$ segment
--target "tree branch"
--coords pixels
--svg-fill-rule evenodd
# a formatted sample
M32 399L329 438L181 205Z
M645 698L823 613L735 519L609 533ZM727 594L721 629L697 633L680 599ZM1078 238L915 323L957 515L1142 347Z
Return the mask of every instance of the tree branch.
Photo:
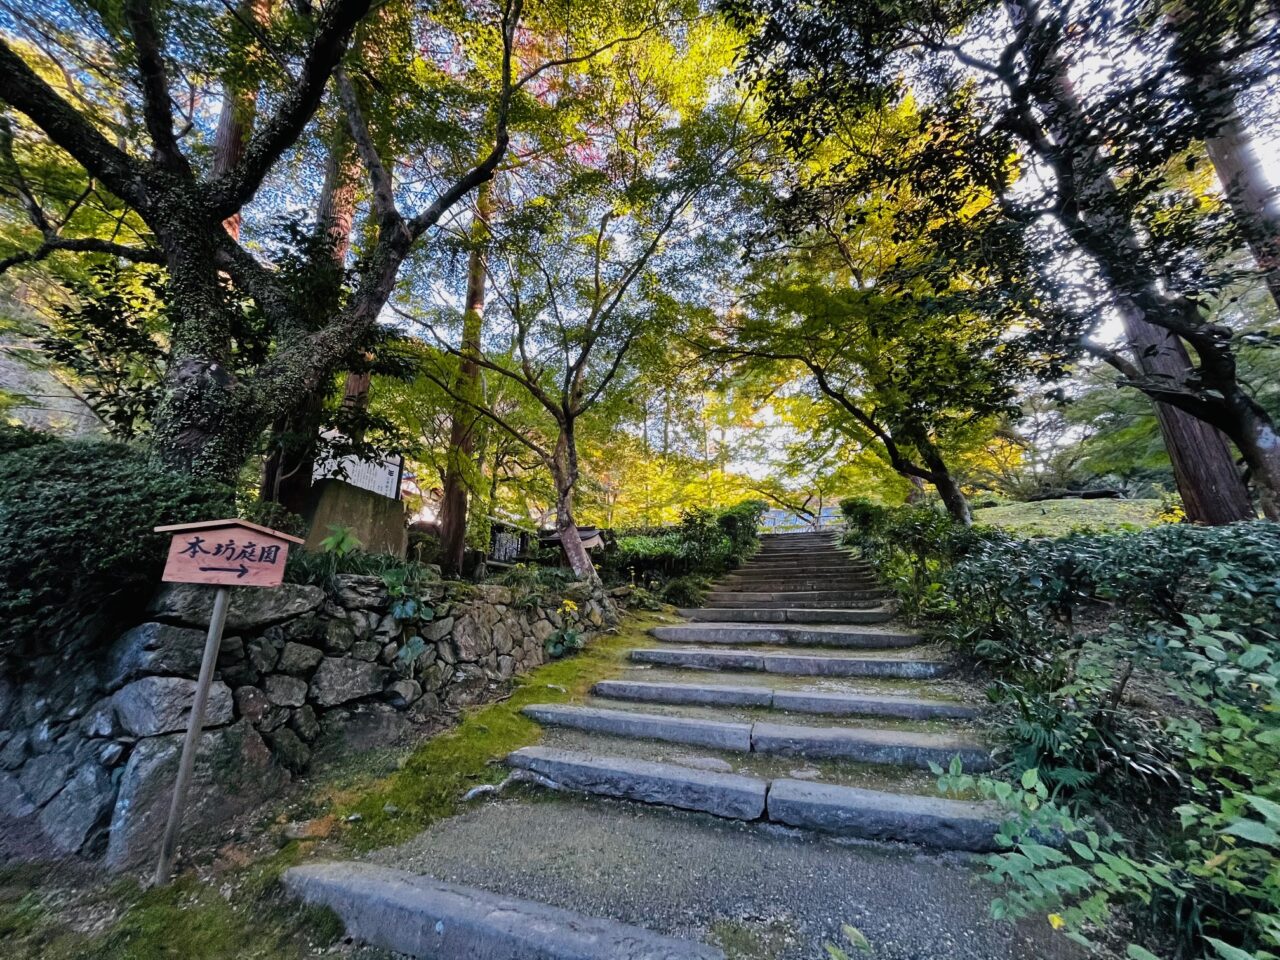
M368 10L371 0L333 0L324 7L298 79L270 119L259 127L248 144L240 161L232 170L209 185L214 217L223 220L235 213L253 197L270 169L283 152L294 143L318 107L328 81L345 53L355 27Z
M167 70L151 7L150 0L125 0L124 11L133 41L143 102L144 120L153 145L155 158L159 164L187 178L191 177L191 168L181 151L174 133Z
M335 70L335 83L347 117L352 138L368 173L373 194L373 203L382 231L401 230L406 229L404 221L396 206L392 181L374 144L355 90L344 70L340 67Z
M0 38L0 99L27 116L56 144L66 151L94 177L102 181L113 193L137 207L145 205L146 195L142 174L143 165L109 142L87 118L69 104L28 66L4 40Z
M20 252L0 260L0 276L13 267L23 264L41 261L57 251L92 253L101 253L115 256L135 262L162 264L166 261L161 251L151 248L130 247L94 238L62 238L55 235L48 237L34 250Z

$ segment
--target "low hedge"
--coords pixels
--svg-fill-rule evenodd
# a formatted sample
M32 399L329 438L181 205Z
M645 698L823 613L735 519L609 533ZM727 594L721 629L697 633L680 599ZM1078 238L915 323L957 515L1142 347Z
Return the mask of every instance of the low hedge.
M234 495L231 488L168 472L154 466L141 448L120 443L89 441L52 442L41 440L0 451L0 582L0 621L7 627L0 637L0 656L58 650L71 642L111 628L123 616L133 614L147 602L163 568L168 536L152 532L154 526L235 515Z

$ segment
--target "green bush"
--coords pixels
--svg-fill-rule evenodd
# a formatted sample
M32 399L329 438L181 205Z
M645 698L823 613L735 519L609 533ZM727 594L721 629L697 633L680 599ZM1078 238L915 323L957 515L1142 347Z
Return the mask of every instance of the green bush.
M231 488L194 480L153 467L139 448L119 443L75 441L37 443L0 455L0 578L6 587L0 595L0 620L7 626L0 641L0 654L20 654L57 649L97 628L108 631L121 616L135 616L146 603L162 571L169 536L152 532L154 526L235 515Z
M1018 823L1005 831L1008 850L989 858L993 879L1002 885L996 911L1011 916L1048 911L1076 939L1095 937L1116 909L1126 910L1133 938L1164 954L1237 960L1274 957L1280 949L1280 524L1256 522L1213 528L1170 524L1135 533L1087 534L1023 541L993 532L946 529L921 516L896 513L852 534L890 582L916 601L917 613L991 672L991 694L1004 718L1005 773L1023 781L1021 794L1006 781L944 778L944 785L979 789L999 800L1014 799ZM1050 852L1035 837L1071 836L1062 850ZM1146 947L1133 943L1129 957L1150 958Z
M695 607L700 605L709 585L708 580L704 577L693 575L687 575L669 580L661 589L660 596L663 602L679 607Z
M43 444L54 442L56 438L49 434L20 425L0 421L0 458L15 451Z
M685 512L677 526L616 531L613 544L603 561L604 572L613 579L627 579L633 574L644 581L661 580L695 573L708 576L716 575L736 565L755 548L758 538L758 524L767 506L759 501L748 501L722 510L694 509Z

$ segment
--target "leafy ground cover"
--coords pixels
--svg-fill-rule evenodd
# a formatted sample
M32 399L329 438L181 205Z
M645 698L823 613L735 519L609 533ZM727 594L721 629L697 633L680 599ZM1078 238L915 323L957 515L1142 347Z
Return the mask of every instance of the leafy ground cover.
M519 713L528 702L560 702L583 695L594 683L617 672L627 649L652 643L645 631L660 620L650 616L629 616L616 633L595 639L579 654L549 663L516 681L508 698L464 711L456 725L414 747L353 755L316 774L305 788L238 830L239 841L188 851L194 865L167 888L147 890L133 878L114 878L80 869L43 864L12 866L0 870L0 937L11 960L286 960L335 955L381 958L381 952L335 944L342 932L340 923L329 911L304 909L284 896L278 881L285 868L307 859L341 856L406 839L433 822L456 812L467 789L505 777L500 761L510 751L537 740L538 727ZM315 839L286 839L286 825L300 826Z
M857 500L845 509L853 525L849 536L902 598L904 610L934 633L950 639L986 673L1005 742L1001 778L974 778L957 769L939 773L943 789L982 792L1009 807L1004 851L989 858L990 878L999 886L993 912L1010 917L1039 913L1066 935L1089 947L1117 939L1130 958L1149 960L1152 956L1272 960L1280 946L1280 529L1261 521L1211 528L1167 524L1138 532L1018 540L994 531L964 530L929 509L888 510Z

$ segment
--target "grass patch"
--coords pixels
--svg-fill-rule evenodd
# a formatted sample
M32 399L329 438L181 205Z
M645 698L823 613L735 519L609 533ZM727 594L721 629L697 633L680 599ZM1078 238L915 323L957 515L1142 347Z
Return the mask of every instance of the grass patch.
M1077 531L1098 532L1133 531L1158 525L1164 504L1158 499L1102 500L1061 499L1027 503L1017 503L974 510L975 523L1002 529L1013 535L1022 537L1061 536Z
M653 644L646 632L652 626L669 621L649 615L629 615L617 635L597 637L577 656L551 662L518 679L510 699L469 710L455 728L429 740L409 756L395 774L372 784L364 784L334 797L336 809L344 817L356 814L360 817L343 835L340 842L359 851L402 842L431 823L454 813L463 794L474 786L501 781L506 771L498 764L509 752L539 740L541 728L519 712L532 703L559 703L583 698L595 682L615 674L629 649Z

